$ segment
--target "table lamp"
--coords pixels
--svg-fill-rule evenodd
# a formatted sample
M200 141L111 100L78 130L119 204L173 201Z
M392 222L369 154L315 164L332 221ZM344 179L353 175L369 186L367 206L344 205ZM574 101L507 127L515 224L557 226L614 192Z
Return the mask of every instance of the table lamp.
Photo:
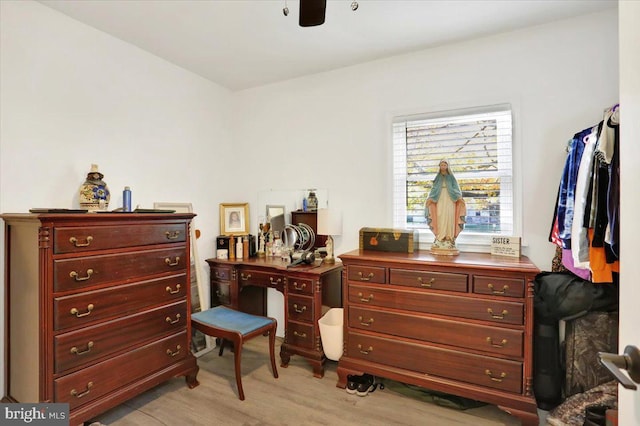
M328 209L317 209L317 235L327 235L326 246L327 254L323 261L326 263L335 263L334 250L334 244L333 236L341 235L342 229L342 217L338 212Z

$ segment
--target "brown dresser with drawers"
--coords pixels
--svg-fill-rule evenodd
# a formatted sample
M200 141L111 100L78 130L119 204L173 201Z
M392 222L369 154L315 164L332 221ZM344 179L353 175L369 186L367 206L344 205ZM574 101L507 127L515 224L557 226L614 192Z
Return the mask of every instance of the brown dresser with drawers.
M343 263L344 307L344 354L338 365L338 387L346 387L347 375L365 373L494 404L520 418L524 424L538 425L538 419L532 385L533 280L539 271L526 257L514 258L494 256L482 253L462 253L457 256L435 256L427 252L405 253L387 253L356 250L339 256Z
M196 386L197 363L190 351L189 243L189 226L193 214L80 213L76 214L5 214L1 216L5 223L5 264L6 384L7 394L2 401L69 403L71 424L79 424L172 377L185 376L190 387Z

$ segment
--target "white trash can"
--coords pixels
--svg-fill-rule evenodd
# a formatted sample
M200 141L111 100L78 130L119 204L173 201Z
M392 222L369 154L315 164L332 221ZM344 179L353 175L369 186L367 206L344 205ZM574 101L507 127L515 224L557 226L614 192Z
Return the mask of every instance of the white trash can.
M321 339L325 355L329 359L335 361L339 360L343 353L343 308L330 308L318 321L320 331Z

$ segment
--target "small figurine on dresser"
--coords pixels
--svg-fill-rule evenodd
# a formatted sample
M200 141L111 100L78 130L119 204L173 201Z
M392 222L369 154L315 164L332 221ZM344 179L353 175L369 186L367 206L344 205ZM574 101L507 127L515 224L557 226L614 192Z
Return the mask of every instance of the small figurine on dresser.
M435 237L431 250L432 254L451 255L459 254L455 244L457 236L463 229L466 222L466 206L458 182L450 169L448 160L442 159L439 164L439 171L434 179L432 187L428 195L425 207L427 222Z
M79 202L81 207L91 211L105 210L108 208L110 197L110 192L106 183L102 180L104 175L98 171L98 165L92 163L90 171L84 183L80 188L79 195Z

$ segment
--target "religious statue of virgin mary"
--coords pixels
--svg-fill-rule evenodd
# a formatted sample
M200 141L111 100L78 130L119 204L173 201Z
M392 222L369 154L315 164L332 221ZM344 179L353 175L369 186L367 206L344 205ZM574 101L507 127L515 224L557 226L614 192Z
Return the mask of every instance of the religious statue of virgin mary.
M449 166L448 160L444 159L439 162L439 171L434 179L432 187L428 195L425 207L427 222L435 237L430 251L435 254L450 255L460 254L455 245L456 238L463 229L466 222L466 206L458 183Z

